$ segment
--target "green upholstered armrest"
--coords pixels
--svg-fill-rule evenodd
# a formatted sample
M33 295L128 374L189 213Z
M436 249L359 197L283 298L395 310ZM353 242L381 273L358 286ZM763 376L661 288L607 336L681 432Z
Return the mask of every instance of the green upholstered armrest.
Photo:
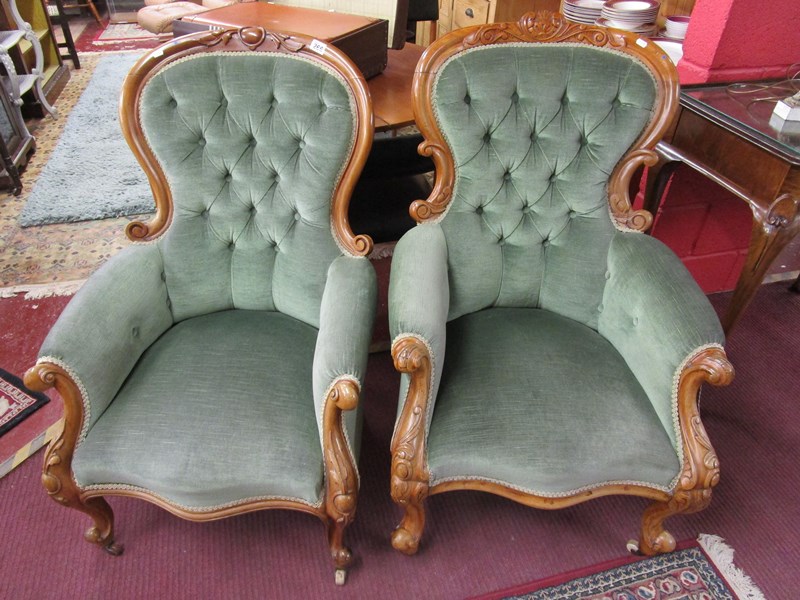
M393 255L389 291L389 318L390 332L394 341L411 336L419 338L426 344L431 355L432 375L430 394L431 401L436 397L445 351L447 318L449 309L448 254L444 233L438 224L422 224L408 231L397 244ZM408 374L402 376L398 414L403 407L409 382ZM429 415L433 411L430 405L428 409Z
M106 409L144 351L173 324L166 284L163 278L162 260L158 246L154 244L127 248L112 258L89 278L65 309L40 348L39 362L51 361L63 367L83 386L84 408L88 410L85 432Z
M653 403L668 432L673 432L673 417L672 413L673 387L682 364L699 349L706 346L723 344L724 336L718 317L702 291L675 254L658 240L642 234L617 232L611 244L608 255L608 270L598 327L599 333L609 340L622 355Z
M313 386L318 423L322 423L325 402L330 388L338 380L345 377L356 380L361 386L366 369L376 307L377 287L375 271L368 259L341 256L333 261L329 267L320 310L320 326L313 363ZM345 412L345 428L352 443L357 442L360 436L355 435L358 410ZM353 445L353 452L357 454L357 448Z

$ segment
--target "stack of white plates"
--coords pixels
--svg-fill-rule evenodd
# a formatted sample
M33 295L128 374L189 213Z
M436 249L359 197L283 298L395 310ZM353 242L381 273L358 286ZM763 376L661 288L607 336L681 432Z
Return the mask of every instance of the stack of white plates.
M673 39L680 40L684 39L689 25L690 17L688 16L670 16L666 18L666 28L664 34L667 37Z
M578 23L589 24L594 24L601 16L604 0L562 0L561 12L567 20Z
M656 21L660 7L660 0L606 0L601 10L601 18L597 20L597 24L609 27L613 27L630 31L644 35L652 35L657 31Z

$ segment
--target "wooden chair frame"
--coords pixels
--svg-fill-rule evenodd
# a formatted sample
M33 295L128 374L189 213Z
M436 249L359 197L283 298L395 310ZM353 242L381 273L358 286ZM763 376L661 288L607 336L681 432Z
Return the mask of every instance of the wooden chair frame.
M732 380L734 372L722 349L716 346L701 349L684 363L678 377L678 405L684 460L676 489L670 493L640 485L606 485L563 497L547 497L528 494L501 484L475 480L451 480L431 486L426 464L426 422L432 374L432 363L429 348L423 339L410 335L394 340L392 352L395 368L411 377L404 406L397 423L391 446L392 459L390 487L392 499L404 509L403 519L392 534L393 547L405 554L415 554L426 522L423 501L430 495L457 490L478 490L502 496L531 507L553 509L571 506L596 497L619 494L639 496L653 500L644 513L637 550L647 555L672 551L676 541L663 526L663 521L671 515L699 511L707 506L719 477L718 460L699 417L698 397L702 384L726 385ZM420 154L432 157L436 168L436 180L429 199L414 201L409 212L417 222L434 221L441 218L452 198L455 170L453 158L434 117L432 88L438 72L449 58L465 50L480 46L522 42L545 43L569 42L614 49L634 56L653 71L658 86L655 115L640 137L615 168L609 182L609 208L618 228L644 232L651 226L653 217L648 211L632 209L628 191L631 177L640 166L656 164L658 158L654 148L671 124L678 108L678 83L676 71L666 54L653 43L627 32L572 23L553 13L544 11L525 15L516 23L499 23L456 30L431 45L420 61L414 79L415 118L425 140L419 147Z

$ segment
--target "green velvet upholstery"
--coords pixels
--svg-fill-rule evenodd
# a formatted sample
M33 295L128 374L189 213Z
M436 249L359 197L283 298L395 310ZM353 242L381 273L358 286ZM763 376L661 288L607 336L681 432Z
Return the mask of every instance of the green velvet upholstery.
M236 56L197 55L166 68L147 85L142 95L140 113L148 139L170 179L174 205L174 220L163 242L164 268L176 321L217 310L236 308L280 311L319 327L319 307L329 264L341 253L330 232L330 200L353 143L354 123L352 101L344 84L333 74L307 60L293 56L244 53ZM195 249L198 244L207 249L200 257Z
M437 224L427 224L416 227L405 234L394 248L389 290L389 316L390 334L395 338L411 335L423 340L429 347L432 355L433 379L431 386L431 403L435 402L445 352L446 334L446 320L449 304L449 288L447 280L447 244L441 227ZM408 375L402 374L398 414L403 410L409 382ZM430 406L426 423L430 420L432 406Z
M343 377L353 378L360 382L364 380L377 300L377 283L375 271L367 258L357 258L342 256L332 262L329 269L327 282L321 303L320 316L321 325L315 349L312 374L317 419L321 422L328 390L332 383ZM357 409L344 414L346 431L354 454L358 456L360 440L361 405Z
M111 404L75 452L74 473L80 486L122 484L146 488L175 504L199 511L260 497L286 497L317 505L321 499L322 459L314 410L310 374L317 334L316 328L275 311L228 310L188 319L177 324L148 348Z
M219 509L270 498L285 499L313 507L310 511L344 529L353 513L328 515L326 493L357 494L357 489L332 487L325 474L324 454L330 451L332 426L323 424L327 392L340 379L364 380L377 296L375 271L367 258L353 255L334 235L332 206L342 177L354 157L366 155L364 129L372 121L356 88L366 84L347 74L340 55L317 60L301 52L249 51L223 52L203 49L155 70L142 86L137 114L145 141L167 178L173 207L168 228L152 242L125 249L94 274L70 303L42 346L40 360L65 368L78 388L84 416L71 466L78 488L107 492L137 490L176 509L179 514L215 512L214 518L234 513ZM344 416L347 444L357 456L361 403ZM331 554L340 568L347 564L340 535L331 537ZM335 468L346 474L350 458L332 450Z
M610 173L650 120L656 85L648 69L628 56L600 49L560 44L542 45L507 45L476 48L454 57L443 68L436 81L433 100L434 112L455 159L456 179L453 198L442 224L448 243L451 318L492 306L543 307L595 327L598 316L597 310L604 286L605 256L615 229L609 219L606 188Z
M547 310L519 308L492 308L462 316L448 324L447 353L429 439L428 454L432 485L447 479L494 479L541 496L556 496L610 482L637 481L669 489L681 467L668 436L641 385L614 347L593 329Z
M675 447L679 450L673 402L674 379L683 361L701 346L724 343L724 333L715 312L702 291L675 254L655 238L634 233L619 233L614 238L608 253L607 281L602 302L598 331L616 347L648 395Z

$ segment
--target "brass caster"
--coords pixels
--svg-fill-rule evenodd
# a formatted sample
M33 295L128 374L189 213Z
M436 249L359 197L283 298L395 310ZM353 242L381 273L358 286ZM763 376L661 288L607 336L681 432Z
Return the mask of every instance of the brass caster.
M345 569L335 569L335 584L338 586L343 586L346 580L347 572Z
M644 556L644 554L640 551L639 547L639 543L636 539L632 539L627 541L626 548L629 553L633 555L640 556Z
M112 542L102 547L109 554L113 556L119 556L123 553L124 549L122 545Z

